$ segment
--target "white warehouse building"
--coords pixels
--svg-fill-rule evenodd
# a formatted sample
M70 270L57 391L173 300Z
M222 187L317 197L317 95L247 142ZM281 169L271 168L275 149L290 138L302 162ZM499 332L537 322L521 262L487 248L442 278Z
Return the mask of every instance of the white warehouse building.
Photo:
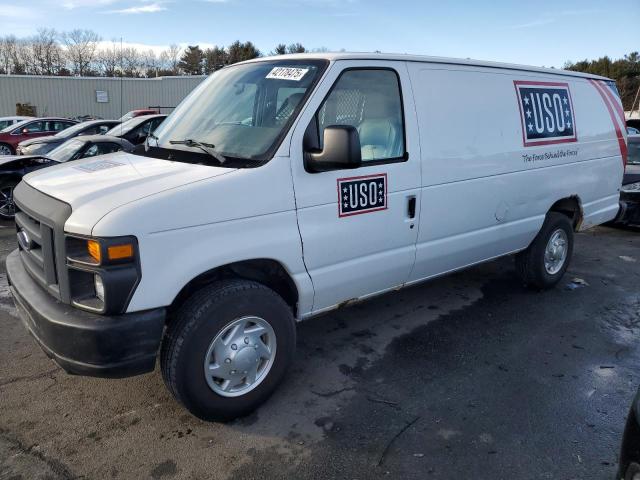
M128 78L38 76L24 75L0 75L0 116L16 115L17 104L28 104L34 107L37 116L51 116L72 117L88 115L104 118L118 118L130 110L150 107L159 108L162 113L168 113L207 76L188 76L162 77L146 79Z

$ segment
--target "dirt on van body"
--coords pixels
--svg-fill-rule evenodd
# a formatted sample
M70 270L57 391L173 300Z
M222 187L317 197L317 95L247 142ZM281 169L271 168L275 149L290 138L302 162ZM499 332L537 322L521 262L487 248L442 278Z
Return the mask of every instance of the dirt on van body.
M0 479L254 479L489 478L612 478L627 411L640 381L640 232L599 228L577 236L574 260L560 286L548 292L531 292L516 279L509 257L321 316L299 325L297 359L286 381L265 406L250 416L227 424L206 423L193 418L167 394L158 371L132 379L108 380L68 376L41 352L17 318L9 295L2 261L0 286ZM0 230L0 255L3 259L14 247L14 229L9 225Z

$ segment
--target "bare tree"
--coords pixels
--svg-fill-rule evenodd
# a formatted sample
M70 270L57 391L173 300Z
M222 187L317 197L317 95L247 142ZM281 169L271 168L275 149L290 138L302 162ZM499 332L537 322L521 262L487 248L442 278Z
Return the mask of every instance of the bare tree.
M36 74L55 75L64 67L64 54L58 42L58 34L54 29L40 28L36 36L31 39L30 46L34 69Z
M142 76L142 68L143 64L141 55L136 49L131 47L121 49L121 59L123 74L126 77L138 77Z
M171 71L173 75L177 75L179 72L178 66L180 61L181 53L182 49L176 44L171 44L161 55L166 63L164 68Z
M145 70L145 74L148 78L155 77L159 76L159 71L162 67L162 62L160 59L152 49L148 49L147 52L141 55L141 67Z
M95 58L98 43L101 39L98 34L90 30L80 29L76 29L62 35L62 39L66 47L67 57L72 67L74 74L82 76L90 72L91 65Z
M109 77L113 77L117 75L121 62L121 57L120 46L112 39L111 45L103 48L97 51L95 61L103 75Z

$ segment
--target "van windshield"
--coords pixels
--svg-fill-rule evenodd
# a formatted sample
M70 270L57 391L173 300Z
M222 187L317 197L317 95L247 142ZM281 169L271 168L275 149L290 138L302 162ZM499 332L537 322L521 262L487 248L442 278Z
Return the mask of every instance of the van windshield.
M164 149L185 150L196 153L202 153L201 149L195 148L193 143L205 144L226 158L247 160L258 163L270 159L302 106L304 100L328 63L323 60L278 60L274 61L263 61L226 67L216 72L189 95L154 133L156 146Z

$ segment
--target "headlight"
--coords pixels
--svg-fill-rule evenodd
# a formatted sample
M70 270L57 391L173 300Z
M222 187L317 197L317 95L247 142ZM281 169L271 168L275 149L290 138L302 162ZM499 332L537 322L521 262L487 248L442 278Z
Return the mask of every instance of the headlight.
M26 155L36 154L40 149L42 147L39 145L30 145L28 146L20 147L19 150L21 154Z
M73 236L67 236L65 246L72 304L80 308L98 313L109 314L120 314L125 312L129 302L141 277L137 240L134 236L100 238Z

